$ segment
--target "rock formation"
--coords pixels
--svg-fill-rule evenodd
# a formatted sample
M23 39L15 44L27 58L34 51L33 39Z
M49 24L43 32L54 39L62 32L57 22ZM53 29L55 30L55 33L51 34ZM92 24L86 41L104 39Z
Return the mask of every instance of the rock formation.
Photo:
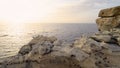
M101 31L89 37L83 36L81 37L73 43L72 44L70 43L63 42L54 37L38 36L33 38L28 44L23 46L20 50L17 55L10 57L4 59L0 61L0 68L120 68L120 32L119 23L120 18L119 17L120 12L119 8L120 8L119 6L113 8L101 10L99 16L99 17L103 17L98 19L97 20L97 24L100 30Z
M99 14L100 15L98 16L102 18L99 18L96 20L98 27L99 30L102 31L107 30L111 30L113 28L120 28L120 6L116 6L118 7L109 8L101 10Z

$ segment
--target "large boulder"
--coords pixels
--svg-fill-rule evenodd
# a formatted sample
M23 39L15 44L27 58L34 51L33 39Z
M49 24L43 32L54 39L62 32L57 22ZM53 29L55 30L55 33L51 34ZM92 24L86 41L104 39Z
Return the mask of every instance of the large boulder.
M97 25L98 25L98 29L101 31L107 31L108 30L109 31L114 28L120 28L120 15L113 17L98 18L96 21Z
M109 30L113 28L118 27L120 25L120 21L117 21L115 17L109 17L107 18L99 18L96 20L97 26L98 24L98 29L102 31L105 30Z
M116 6L118 7L114 7L101 10L99 14L99 17L111 17L115 16L120 15L120 6Z
M101 17L97 19L96 22L98 26L98 29L101 31L109 31L113 29L114 28L120 28L120 6L115 7L101 10L99 13L99 17Z

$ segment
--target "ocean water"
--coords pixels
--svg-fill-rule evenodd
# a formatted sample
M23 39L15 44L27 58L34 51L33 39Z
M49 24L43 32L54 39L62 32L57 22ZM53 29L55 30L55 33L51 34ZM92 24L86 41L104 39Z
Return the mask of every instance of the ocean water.
M67 24L68 23L64 24L59 24L61 23L53 24L49 24L45 23L47 24L34 23L31 23L27 24L0 24L0 58L11 56L15 55L23 45L27 44L32 38L35 35L39 35L52 36L56 36L58 38L67 42L71 42L75 40L75 39L79 37L83 34L89 35L95 33L93 32L97 32L97 27L95 23L93 24L83 23L85 24L81 23L77 23Z

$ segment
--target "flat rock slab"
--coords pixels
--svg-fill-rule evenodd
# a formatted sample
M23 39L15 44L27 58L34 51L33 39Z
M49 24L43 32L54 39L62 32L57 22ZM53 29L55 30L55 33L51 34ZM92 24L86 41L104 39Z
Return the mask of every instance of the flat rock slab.
M120 15L120 6L116 6L118 7L109 8L101 10L99 14L99 17L112 17L118 15Z

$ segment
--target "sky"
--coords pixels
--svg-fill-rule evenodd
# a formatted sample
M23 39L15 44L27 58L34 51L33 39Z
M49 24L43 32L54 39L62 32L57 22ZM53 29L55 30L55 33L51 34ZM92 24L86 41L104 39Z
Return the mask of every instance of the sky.
M95 20L98 16L99 11L102 9L111 7L118 6L120 5L120 0L0 0L0 22L17 23L95 23Z

